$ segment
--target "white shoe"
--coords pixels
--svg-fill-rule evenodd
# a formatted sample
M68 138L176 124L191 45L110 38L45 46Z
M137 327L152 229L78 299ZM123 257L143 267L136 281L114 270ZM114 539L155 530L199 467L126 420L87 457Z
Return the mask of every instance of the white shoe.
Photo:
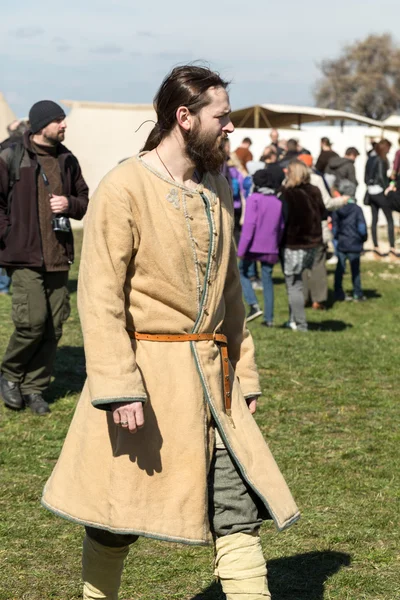
M335 255L333 255L330 259L326 261L326 264L331 265L336 265L338 262L338 257Z
M263 290L263 288L261 280L257 279L256 279L252 281L252 286L253 290L257 290L259 291Z

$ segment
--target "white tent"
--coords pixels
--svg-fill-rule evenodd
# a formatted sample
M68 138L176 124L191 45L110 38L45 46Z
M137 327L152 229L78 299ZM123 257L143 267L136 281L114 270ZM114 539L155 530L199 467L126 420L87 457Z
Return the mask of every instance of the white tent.
M16 116L6 101L2 93L0 91L0 142L8 137L7 127L12 121L16 120Z
M398 115L394 114L389 117L383 122L385 127L385 128L393 130L400 132L400 115Z
M138 153L143 145L156 120L156 116L152 105L127 104L77 101L62 101L63 104L71 108L67 118L67 127L65 144L77 157L80 163L84 177L89 186L90 194L94 192L103 176L122 160Z

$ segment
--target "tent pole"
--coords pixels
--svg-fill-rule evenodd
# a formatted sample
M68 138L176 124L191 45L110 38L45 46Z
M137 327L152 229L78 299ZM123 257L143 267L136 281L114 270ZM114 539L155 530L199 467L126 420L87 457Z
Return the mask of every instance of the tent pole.
M238 125L234 127L241 128L246 122L248 117L250 117L252 113L253 109L254 108L250 108L244 116Z

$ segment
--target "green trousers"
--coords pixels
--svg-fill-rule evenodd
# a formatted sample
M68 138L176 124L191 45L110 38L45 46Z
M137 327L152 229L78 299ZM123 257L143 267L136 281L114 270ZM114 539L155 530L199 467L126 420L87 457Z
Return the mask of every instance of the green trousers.
M244 481L226 449L217 443L208 478L209 520L215 538L216 550L215 574L220 578L223 590L227 595L227 600L266 600L270 598L266 578L266 567L258 531L264 517L257 498ZM83 546L82 569L84 584L83 600L118 600L118 592L121 581L124 561L128 554L130 545L137 540L139 536L118 534L86 526L86 535Z
M261 503L243 479L226 448L215 448L208 478L208 512L211 530L216 538L237 533L254 534L260 527L263 520L269 517ZM117 534L100 529L85 527L88 536L104 546L115 547L129 546L139 538L135 535Z
M1 371L7 380L20 384L21 392L25 394L45 391L49 385L58 343L62 334L62 326L69 316L70 312L69 296L67 287L68 279L68 271L56 272L47 272L35 269L23 268L18 268L10 271L12 282L12 317L15 329L10 339L1 367Z

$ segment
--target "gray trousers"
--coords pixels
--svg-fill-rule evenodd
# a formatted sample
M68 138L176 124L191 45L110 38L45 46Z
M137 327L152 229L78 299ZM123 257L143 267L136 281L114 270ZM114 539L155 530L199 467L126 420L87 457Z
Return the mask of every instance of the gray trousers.
M327 301L328 295L328 284L326 266L326 245L324 244L317 248L312 268L304 270L302 276L303 284L304 301L307 303L311 298L311 302L315 302L322 303Z
M289 312L289 321L296 323L298 331L306 331L308 327L307 324L304 303L303 285L302 274L296 275L285 275L285 280L288 294Z
M258 530L262 523L263 519L268 518L267 510L262 507L261 502L254 493L243 480L235 464L232 460L226 448L216 447L210 467L208 479L208 505L210 526L214 537L220 537L237 533L246 533L250 534ZM137 535L116 534L105 530L89 527L85 527L88 536L104 546L115 547L121 547L130 545L138 539Z

